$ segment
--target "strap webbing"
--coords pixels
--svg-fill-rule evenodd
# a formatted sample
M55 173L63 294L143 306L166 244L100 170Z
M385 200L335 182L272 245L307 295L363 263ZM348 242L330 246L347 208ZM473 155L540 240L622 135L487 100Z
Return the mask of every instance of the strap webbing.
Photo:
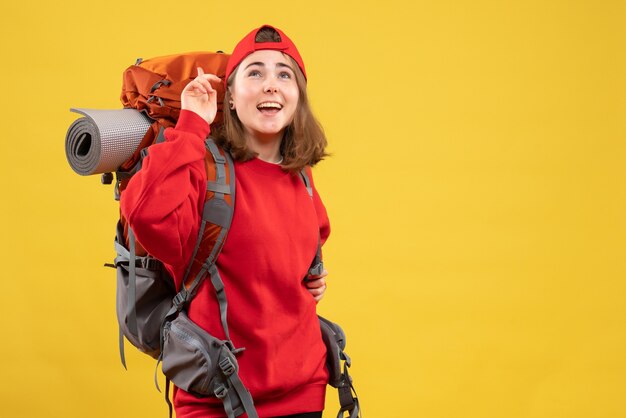
M127 306L128 328L131 333L136 336L138 335L136 309L135 303L136 297L136 265L135 242L135 236L129 225L128 231L129 247L129 284Z
M340 418L344 417L344 412L349 412L349 418L357 418L361 416L360 407L356 391L352 383L352 379L349 374L348 369L350 365L350 361L346 354L341 351L341 357L345 360L342 375L342 382L338 389L340 408L337 417Z
M207 148L212 155L214 160L216 163L216 183L224 184L226 176L225 167L226 160L219 151L217 146L209 137L205 142Z
M220 311L220 317L223 328L226 336L226 340L230 341L229 331L227 321L227 309L228 305L223 282L216 266L214 262L210 267L208 273L210 276L212 284L215 290L219 305Z
M318 239L318 244L316 254L313 260L309 269L309 275L320 275L324 269L322 260L321 243L321 236ZM300 171L300 175L303 181L308 193L310 198L313 199L313 194L312 185L309 176L304 168Z
M249 391L245 387L239 377L237 373L232 373L228 378L229 382L241 401L244 410L247 414L249 418L258 418L258 415L254 406L252 398Z
M300 172L300 174L302 178L310 198L313 198L312 188L310 179L304 167Z
M157 137L155 141L156 144L161 143L165 141L164 130L166 129L162 126L161 126Z
M228 194L230 193L230 188L228 185L224 184L220 184L216 182L209 181L208 183L207 181L207 190L215 193Z
M229 357L222 357L219 363L219 367L226 380L216 388L214 392L216 396L222 400L224 408L227 413L228 417L236 417L241 415L245 412L249 418L258 418L250 392L246 389L238 375L235 367Z
M166 377L165 392L165 399L169 409L169 418L173 418L173 407L172 403L169 398L170 386L170 379Z
M124 336L121 326L118 326L119 332L119 347L120 359L123 366L127 371L127 367L125 357Z
M218 224L222 227L211 251L200 270L187 290L185 296L185 302L189 301L194 297L197 290L207 274L210 276L212 284L215 290L219 305L221 322L225 333L226 339L230 341L229 331L227 321L227 301L223 283L215 263L221 251L228 233L233 214L235 201L235 179L234 164L229 154L221 155L217 145L208 137L204 144L216 163L216 178L214 182L207 182L207 189L215 189L213 199L221 200L223 204L220 207L229 209L220 217ZM217 206L215 201L207 200L204 206L203 219L191 262L188 268L183 282L185 282L190 271L201 241L203 232L210 221L209 217L213 215L209 209L213 206ZM231 205L227 205L224 200L224 194L231 194ZM230 183L226 185L226 163L228 164Z
M118 231L114 243L115 248L118 255L115 259L114 263L114 267L119 268L124 268L122 267L118 267L119 263L124 263L129 262L130 256L129 251L119 242L124 239L122 234L121 227L118 223ZM120 359L123 366L127 371L127 367L125 358L124 335L121 325L118 324L119 335L118 342L118 346L120 355Z
M230 395L230 391L228 391L222 399L223 405L224 405L224 409L226 413L228 418L234 418L237 416L235 416L232 404L232 400Z
M185 283L193 265L196 256L205 230L207 222L203 218L201 225L199 229L197 239L196 237L196 242L190 261L186 269L185 274L183 277L182 283Z
M336 418L344 418L344 412L349 412L349 418L356 418L361 417L358 399L356 392L352 384L352 380L349 375L348 370L350 363L349 357L341 351L344 362L343 383L338 389L340 409ZM321 249L321 237L319 237L316 254L309 270L309 275L319 275L324 271ZM305 169L301 169L300 173L310 198L313 199L312 187L310 179ZM351 393L354 392L354 397Z

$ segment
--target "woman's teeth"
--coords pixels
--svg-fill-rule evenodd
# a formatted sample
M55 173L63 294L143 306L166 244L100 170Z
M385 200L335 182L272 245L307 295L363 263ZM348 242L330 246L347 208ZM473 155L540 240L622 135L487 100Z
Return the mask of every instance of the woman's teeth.
M282 107L279 103L267 102L263 103L262 103L257 106L258 109L276 109L280 110Z

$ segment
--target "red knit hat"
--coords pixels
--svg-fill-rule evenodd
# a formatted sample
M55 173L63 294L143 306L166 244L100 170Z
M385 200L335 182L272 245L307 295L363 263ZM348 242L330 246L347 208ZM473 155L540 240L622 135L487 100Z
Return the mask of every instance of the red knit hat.
M252 31L239 42L233 51L228 61L226 71L224 83L226 83L231 74L240 63L249 55L258 50L274 50L282 52L288 55L295 60L306 79L306 73L303 61L295 45L282 31L269 25L264 25ZM265 27L273 29L280 35L281 42L254 42L258 32Z

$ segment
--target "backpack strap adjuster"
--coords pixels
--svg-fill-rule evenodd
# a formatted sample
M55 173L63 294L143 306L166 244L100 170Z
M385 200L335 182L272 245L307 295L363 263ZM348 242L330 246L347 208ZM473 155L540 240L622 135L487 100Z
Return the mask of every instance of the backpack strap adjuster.
M220 368L224 374L227 377L236 372L235 367L230 358L226 357L224 357L221 361L220 359L219 366Z
M155 270L158 268L160 263L155 259L151 257L143 257L145 258L141 258L141 267L148 270Z
M226 396L228 392L228 389L223 385L219 385L214 389L214 393L216 397L220 399L224 399Z
M226 160L224 156L223 156L218 152L214 153L212 153L213 155L214 161L219 164L223 164L222 165L226 163Z
M318 276L321 275L324 269L323 263L318 263L318 264L314 266L309 269L309 274Z
M177 311L181 311L183 308L186 302L188 292L184 289L177 293L174 298L172 302Z

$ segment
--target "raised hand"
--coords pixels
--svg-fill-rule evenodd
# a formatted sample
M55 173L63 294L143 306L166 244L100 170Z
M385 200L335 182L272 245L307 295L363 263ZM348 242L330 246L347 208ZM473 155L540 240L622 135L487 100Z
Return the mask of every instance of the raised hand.
M215 118L217 111L217 91L211 86L211 82L217 83L222 82L220 78L212 74L205 74L202 68L198 67L198 76L188 84L183 90L181 94L181 108L187 110L194 112L211 124Z

